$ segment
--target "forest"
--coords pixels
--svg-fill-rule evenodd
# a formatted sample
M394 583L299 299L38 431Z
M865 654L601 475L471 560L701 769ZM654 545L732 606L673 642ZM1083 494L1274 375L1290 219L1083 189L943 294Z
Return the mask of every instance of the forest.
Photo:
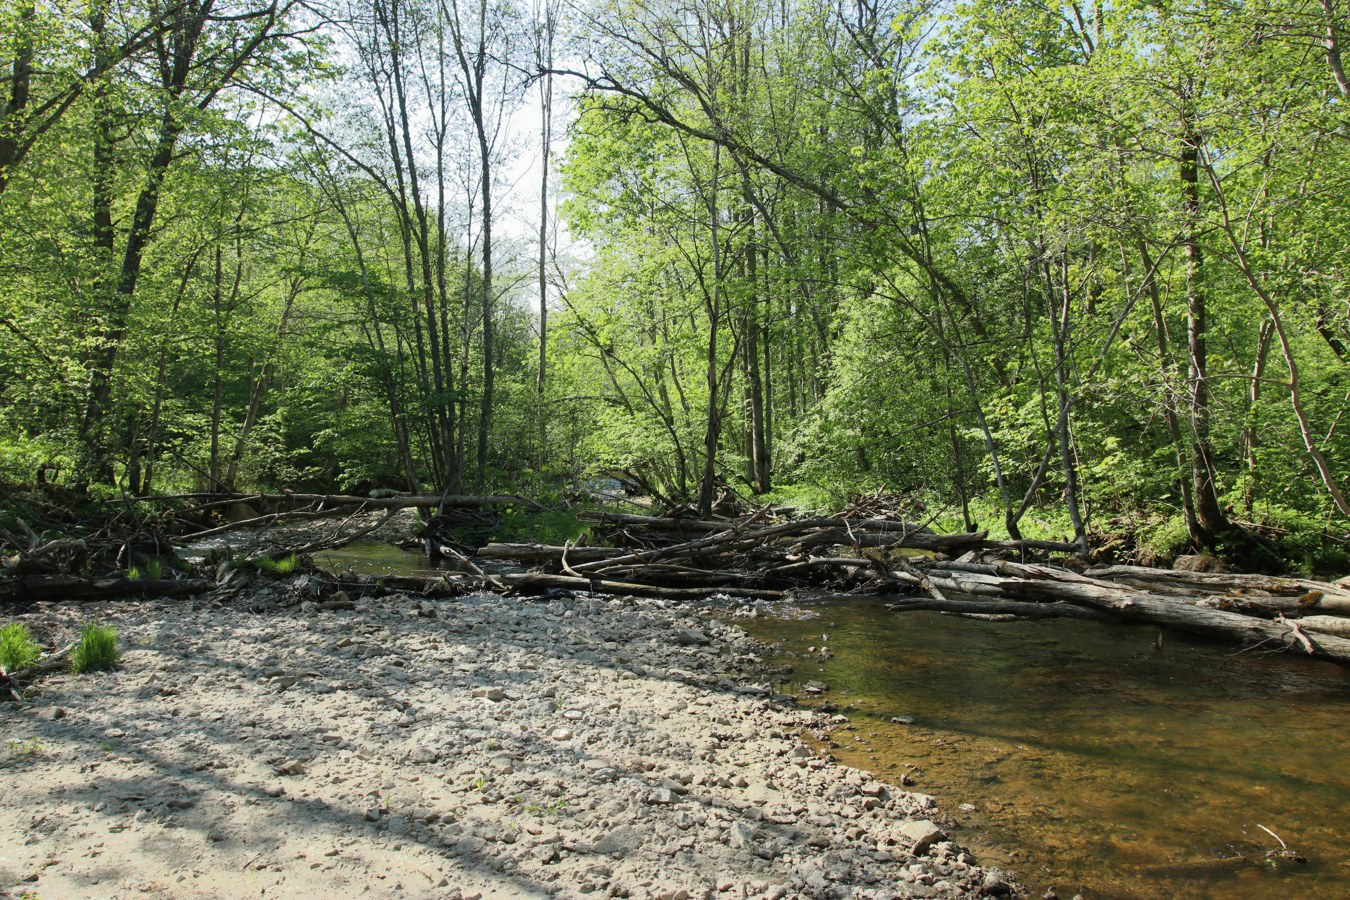
M823 512L879 488L906 497L915 518L947 528L1111 550L1145 563L1200 549L1231 555L1274 552L1289 568L1334 569L1347 558L1350 370L1350 89L1340 47L1350 19L1342 0L968 0L694 0L7 0L0 9L0 484L111 499L193 491L512 493L548 500L610 478L668 508L686 506L706 516L725 494Z

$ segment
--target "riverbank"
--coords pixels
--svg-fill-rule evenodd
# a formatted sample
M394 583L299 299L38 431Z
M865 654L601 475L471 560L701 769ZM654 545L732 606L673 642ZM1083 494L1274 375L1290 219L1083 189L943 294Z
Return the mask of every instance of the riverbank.
M931 800L818 757L799 737L842 722L774 700L767 684L748 683L763 648L737 628L652 601L578 598L429 598L397 593L374 599L329 598L299 605L223 603L214 600L42 605L18 617L50 646L92 617L117 628L126 649L118 672L94 676L55 675L39 685L30 704L1 703L0 895L220 897L402 896L829 897L950 897L1011 893L1000 871L982 869L942 833L943 816Z

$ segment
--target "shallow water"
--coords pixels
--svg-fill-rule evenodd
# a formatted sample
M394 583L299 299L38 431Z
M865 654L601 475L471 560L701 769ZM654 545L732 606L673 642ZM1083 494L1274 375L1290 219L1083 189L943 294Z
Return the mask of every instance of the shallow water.
M824 700L845 707L851 723L834 734L830 749L841 761L875 771L896 784L908 773L916 790L932 793L961 826L952 834L985 862L1012 869L1038 896L1052 885L1063 898L1081 890L1086 897L1350 897L1350 864L1343 841L1350 826L1350 670L1298 658L1236 654L1230 645L1188 639L1146 628L1054 620L995 623L923 613L890 613L875 599L815 606L819 619L737 619L752 635L782 644L775 664L795 667L785 690L797 692L808 679L829 684ZM1281 845L1265 826L1307 863L1272 855ZM913 716L913 725L891 724L891 716Z
M317 552L313 556L316 565L329 571L371 575L423 575L434 576L440 573L428 561L425 554L420 551L408 551L384 542L358 541L338 549Z

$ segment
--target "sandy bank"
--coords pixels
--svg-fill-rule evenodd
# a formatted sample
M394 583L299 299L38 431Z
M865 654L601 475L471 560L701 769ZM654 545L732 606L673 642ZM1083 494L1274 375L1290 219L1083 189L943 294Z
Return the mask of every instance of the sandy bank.
M119 672L94 676L58 675L40 683L30 704L0 703L0 895L42 897L308 897L321 896L942 897L1008 893L1009 885L941 837L932 801L815 757L797 735L828 724L822 715L773 704L764 685L742 683L760 648L736 628L640 600L429 599L396 594L343 609L318 609L314 603L257 613L209 601L45 606L19 617L54 643L89 617L117 626L127 649Z

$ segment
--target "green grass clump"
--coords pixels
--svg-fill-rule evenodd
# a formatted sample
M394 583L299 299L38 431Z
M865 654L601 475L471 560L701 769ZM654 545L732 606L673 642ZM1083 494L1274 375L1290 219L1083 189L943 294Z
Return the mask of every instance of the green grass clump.
M14 673L35 664L41 659L42 650L31 636L27 627L21 623L12 623L0 629L0 666L6 673Z
M117 648L117 634L113 628L91 624L85 624L80 640L71 653L71 667L73 672L80 673L111 670L115 665L119 655Z
M166 569L163 561L159 559L149 559L144 567L132 566L128 569L127 577L134 580L146 579L151 580L158 580L164 578Z
M297 555L293 553L279 558L261 557L256 560L256 564L259 570L270 574L284 576L293 573L297 567L299 561Z

